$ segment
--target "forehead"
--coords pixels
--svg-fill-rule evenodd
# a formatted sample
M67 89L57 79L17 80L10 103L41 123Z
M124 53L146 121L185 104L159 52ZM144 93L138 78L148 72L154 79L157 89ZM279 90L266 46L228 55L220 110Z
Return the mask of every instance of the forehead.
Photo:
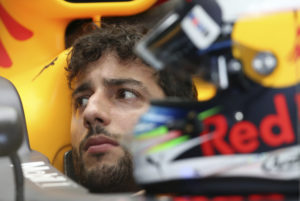
M74 80L73 84L73 88L79 85L84 82L90 82L95 84L100 83L102 79L127 79L129 78L134 79L142 83L147 86L148 85L157 85L157 82L155 74L155 70L149 67L144 64L139 60L129 61L124 62L119 60L117 56L113 53L107 53L98 60L94 62L88 64L78 75Z

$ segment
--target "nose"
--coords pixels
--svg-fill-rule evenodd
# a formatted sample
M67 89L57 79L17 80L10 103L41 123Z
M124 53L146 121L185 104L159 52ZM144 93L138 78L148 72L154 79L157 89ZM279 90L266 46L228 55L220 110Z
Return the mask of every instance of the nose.
M84 110L83 115L84 125L86 128L90 128L96 125L106 126L110 124L111 120L110 115L110 108L108 100L106 100L102 95L101 97L101 93L96 93L91 96L90 96L87 104Z

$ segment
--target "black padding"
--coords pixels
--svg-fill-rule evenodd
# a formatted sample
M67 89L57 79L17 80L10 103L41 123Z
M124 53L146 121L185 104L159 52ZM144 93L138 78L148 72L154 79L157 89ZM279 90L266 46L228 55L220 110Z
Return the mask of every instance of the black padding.
M9 156L16 153L20 146L21 146L23 138L22 129L20 122L20 118L16 109L10 106L6 106L0 105L0 156Z

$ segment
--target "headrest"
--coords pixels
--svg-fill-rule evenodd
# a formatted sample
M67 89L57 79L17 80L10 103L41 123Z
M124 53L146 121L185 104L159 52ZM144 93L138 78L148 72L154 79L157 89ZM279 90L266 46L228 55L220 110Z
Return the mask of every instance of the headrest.
M29 143L28 136L25 119L23 108L19 95L16 89L12 83L8 80L7 79L0 76L0 107L2 107L13 108L17 113L18 119L18 123L21 128L22 134L24 139L22 143L21 147L18 152L21 155L30 151L30 147Z

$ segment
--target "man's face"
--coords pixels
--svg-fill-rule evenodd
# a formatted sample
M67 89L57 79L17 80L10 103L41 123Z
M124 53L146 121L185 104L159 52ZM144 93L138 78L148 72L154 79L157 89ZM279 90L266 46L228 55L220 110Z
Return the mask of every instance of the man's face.
M114 54L108 54L103 56L100 60L89 64L85 70L76 78L72 84L73 91L72 96L73 109L71 127L71 138L73 150L73 157L75 172L82 184L94 191L102 192L125 191L129 191L134 190L134 184L132 176L132 164L131 157L127 150L121 144L125 138L132 134L133 129L139 118L148 108L150 99L156 99L163 98L164 94L162 90L158 85L151 69L138 62L133 62L126 64L121 64Z

